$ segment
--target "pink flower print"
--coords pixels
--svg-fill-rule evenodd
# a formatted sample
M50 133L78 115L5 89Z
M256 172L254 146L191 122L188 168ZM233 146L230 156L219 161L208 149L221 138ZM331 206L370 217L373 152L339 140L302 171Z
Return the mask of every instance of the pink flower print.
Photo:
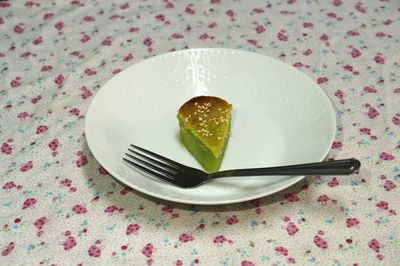
M381 64L385 64L385 60L383 56L381 54L377 54L379 55L376 55L374 59L376 63Z
M0 149L2 153L9 155L13 153L12 152L13 150L11 145L7 143L3 143Z
M41 134L47 131L48 129L48 127L44 125L39 125L36 130L36 134Z
M277 246L279 247L275 247L275 250L277 253L278 254L285 256L289 255L288 254L288 250L285 248L281 246Z
M343 1L342 3L342 0L333 0L332 4L337 7L341 5L342 5Z
M48 66L43 66L41 70L43 72L47 72L53 69L53 67L51 66L46 65Z
M59 142L58 139L54 139L52 140L48 143L48 147L53 151L56 151L59 146Z
M34 115L30 115L26 112L22 112L18 114L17 118L20 118L18 119L23 120L29 117L31 117Z
M81 42L84 43L89 42L87 41L91 40L91 37L85 33L84 32L81 38ZM102 44L104 45L103 42Z
M82 98L85 99L90 98L88 97L92 96L92 92L85 86L84 85L81 89L81 90L83 93L81 95Z
M285 199L289 202L296 202L300 200L299 197L295 194L290 193L286 193L284 196Z
M356 6L355 7L356 10L362 13L365 13L366 11L364 7L362 2L357 2Z
M339 89L340 90L337 90L334 94L337 98L342 100L343 98L344 100L344 96L345 96L343 91Z
M394 156L391 154L385 152L381 152L380 155L380 159L387 161L389 161L394 160Z
M10 254L13 250L15 248L15 244L14 242L10 242L3 250L1 254L2 256L6 256Z
M384 185L384 189L387 191L389 191L395 188L396 186L392 181L388 180L386 180Z
M146 244L142 249L142 254L147 257L151 257L154 251L154 246L150 243Z
M18 76L14 78L10 83L11 87L16 88L14 87L19 87L21 84L21 77Z
M347 65L343 66L343 69L347 71L352 72L353 71L353 67L350 65Z
M64 80L64 76L60 74L54 79L54 83L60 87L62 84Z
M381 201L377 203L376 206L379 210L388 210L389 208L388 202L384 201Z
M334 141L332 144L331 148L334 149L338 149L342 148L343 144L339 141Z
M312 54L312 50L310 49L305 50L302 54L305 56L308 56Z
M43 17L43 20L46 20L54 16L54 14L52 13L45 13Z
M38 229L41 230L45 224L45 223L49 221L47 219L46 217L42 217L38 219L34 222L34 226Z
M335 187L339 185L339 183L336 177L332 178L332 180L328 182L328 186L331 187Z
M195 10L191 7L194 5L190 4L187 6L186 5L185 11L186 13L191 15L195 14Z
M326 42L328 39L329 41L329 36L324 33L325 34L322 34L319 38L320 40Z
M288 5L289 4L293 4L296 3L297 0L287 0Z
M238 223L238 219L236 215L231 215L233 216L230 216L226 218L226 222L228 225L232 225Z
M153 42L153 40L149 37L147 38L143 41L143 44L148 47L151 47Z
M114 69L112 73L114 75L115 75L121 72L121 69Z
M27 162L20 167L20 172L26 172L32 169L33 167L33 162L31 161L29 161Z
M294 258L293 257L289 257L287 260L287 263L290 264L295 264L296 262Z
M88 255L92 257L100 257L101 255L101 250L98 246L94 245L92 245L88 250Z
M288 37L289 36L285 35L282 31L278 33L277 36L278 40L282 41L286 41L284 42L288 41Z
M23 204L22 209L26 209L28 208L33 209L35 204L36 204L37 200L34 198L28 198L28 200L27 198Z
M173 33L171 36L172 39L181 39L185 37L180 33Z
M60 244L62 244L65 251L67 251L73 248L77 244L75 238L72 236L68 236L66 240L65 241Z
M2 188L7 192L10 192L11 190L12 189L16 187L17 187L15 183L11 181L12 182L8 182L4 184Z
M179 241L181 241L183 243L189 242L194 240L194 237L189 233L182 233L179 237Z
M75 107L73 108L68 112L72 115L77 116L81 115L80 114L80 110L78 108Z
M119 207L114 206L116 205L112 205L108 207L103 211L108 214L108 216L114 215L112 214L120 209L117 208Z
M21 34L24 30L24 24L22 23L18 23L20 24L15 25L13 29L15 33Z
M370 135L371 133L371 132L370 128L361 128L360 131L361 135Z
M162 208L161 210L165 213L172 213L174 209L174 207L170 205L167 205L163 207Z
M92 16L90 16L86 15L85 17L84 15L84 19L83 17L84 21L89 22L95 21L95 18Z
M96 71L94 68L86 68L84 72L87 76L92 76L98 73Z
M308 22L304 22L303 25L304 28L313 28L314 24L313 26L313 23Z
M328 244L327 240L322 238L321 236L317 235L315 235L314 238L314 244L318 247L322 249L326 249L328 248Z
M133 56L132 53L130 53L124 57L123 60L123 61L127 62L131 60L132 58L133 60Z
M112 38L111 37L107 37L107 38L103 40L101 44L104 46L111 46L112 44Z
M208 24L208 28L212 29L217 27L218 26L216 22L211 22L213 23Z
M139 32L140 29L136 27L131 27L129 30L129 32L133 33L138 32Z
M327 195L322 195L318 197L317 202L319 202L323 204L321 205L326 205L327 203L330 199Z
M257 25L255 29L258 34L259 34L265 31L265 28L261 25Z
M131 235L131 234L135 235L139 235L138 234L140 228L140 225L136 224L129 224L126 230L126 235Z
M363 88L364 91L368 93L377 93L377 89L374 88L369 86L367 86Z
M289 222L289 223L286 228L287 233L292 236L296 234L299 230L297 226L292 222Z
M219 4L220 2L220 0L210 0L210 3L213 4Z
M381 245L380 244L378 240L374 239L373 239L369 241L368 246L373 250L378 253L380 252Z
M321 77L317 79L317 84L322 84L327 82L328 80L328 78L326 77Z
M0 2L0 8L5 8L10 7L10 3L6 2Z
M81 204L83 205L77 205L73 206L72 211L76 214L82 214L87 213L87 209L86 209L85 205Z
M235 14L233 10L231 9L228 10L224 13L229 17L231 21L234 21L234 18Z
M390 19L388 19L384 21L383 24L385 25L389 25L393 23L394 22Z
M64 26L64 23L60 21L61 22L57 22L54 26L57 30L61 31Z
M168 9L174 8L174 4L168 1L166 1L165 7Z
M98 169L99 174L103 175L107 175L108 173L101 165Z
M244 259L241 263L241 266L255 266L255 264L253 262L245 260Z
M72 183L72 180L67 178L63 179L61 182L60 180L60 185L63 186L70 187Z
M353 48L351 52L351 56L354 58L358 58L357 57L361 56L361 53L358 49L354 48Z
M205 33L199 36L200 41L201 40L206 40L210 38L211 37L207 34Z
M43 42L43 38L40 36L38 37L32 41L32 44L37 45L41 44Z
M78 168L81 168L82 167L88 163L87 157L85 155L81 155L77 161L75 163Z
M354 218L348 218L346 221L346 226L349 228L354 228L352 227L359 229L359 223L360 223L358 219Z
M392 120L393 124L400 126L400 113L397 113L396 115L392 117Z
M222 235L218 235L220 236L216 236L213 240L213 243L217 244L217 246L222 246L224 242L229 241Z
M34 104L35 104L41 100L42 98L42 96L40 95L37 96L31 99L31 103Z
M129 8L130 7L129 3L125 3L121 5L120 8L120 9L124 10Z
M4 24L5 22L3 18L1 16L0 18L0 25Z
M121 190L119 193L120 195L124 195L130 192L132 190L128 187L125 187L122 189Z
M369 107L368 112L367 114L370 119L373 119L377 117L378 115L379 117L379 112L374 108L373 107Z
M166 21L165 20L165 15L161 14L159 14L155 16L156 20L160 22Z

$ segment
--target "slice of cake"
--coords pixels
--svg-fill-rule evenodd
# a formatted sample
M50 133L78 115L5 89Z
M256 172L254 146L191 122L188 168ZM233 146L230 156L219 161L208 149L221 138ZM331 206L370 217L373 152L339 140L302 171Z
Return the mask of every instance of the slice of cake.
M229 136L231 117L232 105L220 98L212 96L199 96L191 99L182 105L178 112L178 117L180 129L181 141L191 154L196 158L206 171L211 172L215 172L219 170L222 161Z

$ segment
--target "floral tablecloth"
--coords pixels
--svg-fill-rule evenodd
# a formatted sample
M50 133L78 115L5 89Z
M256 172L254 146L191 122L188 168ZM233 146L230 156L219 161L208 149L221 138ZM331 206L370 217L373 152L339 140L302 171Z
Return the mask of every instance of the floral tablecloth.
M400 2L396 0L367 1L323 0L207 0L79 1L24 1L0 1L0 265L316 265L394 265L399 263L400 239L400 164ZM216 206L192 206L161 201L141 194L121 185L106 172L93 157L87 146L84 133L85 115L89 104L104 83L125 68L148 57L170 51L197 47L222 47L249 50L274 57L293 65L315 80L330 97L337 111L338 129L329 157L334 158L356 157L362 161L362 169L357 175L309 177L302 182L275 195L239 204Z

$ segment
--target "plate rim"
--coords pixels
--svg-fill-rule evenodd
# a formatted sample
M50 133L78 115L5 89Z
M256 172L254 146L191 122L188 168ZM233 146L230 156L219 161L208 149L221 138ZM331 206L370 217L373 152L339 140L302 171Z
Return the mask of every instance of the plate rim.
M240 53L255 55L268 58L268 59L280 64L285 65L293 70L298 72L306 79L310 81L320 88L321 95L326 99L329 104L327 106L331 115L332 126L333 130L330 142L331 144L334 140L337 129L337 118L334 104L326 92L310 77L298 69L285 62L270 56L256 52L238 49L226 48L191 48L193 49L188 49L162 53L155 56L143 59L142 60L127 67L116 75L107 80L95 95L88 107L85 119L85 136L86 142L91 153L100 165L109 173L111 177L116 179L120 182L139 192L150 196L156 198L172 202L179 203L197 205L223 205L244 202L259 198L265 197L277 193L286 189L303 180L307 176L303 175L291 177L293 181L277 188L264 193L260 193L244 197L241 197L229 200L214 200L210 201L183 199L166 196L162 194L158 194L136 185L114 172L113 167L107 167L97 158L92 149L93 145L89 139L90 132L87 120L90 119L94 104L101 94L104 87L114 78L124 72L126 72L143 64L169 55L173 56L184 53L196 51L218 51L242 54ZM319 160L322 161L326 158L330 151L330 145Z

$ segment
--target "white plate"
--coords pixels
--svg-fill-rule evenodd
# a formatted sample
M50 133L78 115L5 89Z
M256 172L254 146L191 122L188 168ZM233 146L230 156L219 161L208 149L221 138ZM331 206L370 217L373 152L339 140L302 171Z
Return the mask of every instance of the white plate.
M207 205L233 203L249 200L272 194L292 185L301 180L304 176L240 177L218 179L193 189L181 189L148 176L144 176L123 162L122 158L130 143L138 145L184 164L198 168L202 168L180 142L178 136L179 128L176 116L178 108L190 98L200 95L212 95L221 97L233 104L233 112L231 134L221 169L246 168L295 164L322 161L328 153L333 140L336 126L334 110L328 97L311 79L296 69L278 60L259 54L237 50L221 49L195 49L164 54L145 60L126 69L107 82L92 101L86 117L86 136L89 147L95 157L105 169L117 179L129 186L148 195L176 202Z

